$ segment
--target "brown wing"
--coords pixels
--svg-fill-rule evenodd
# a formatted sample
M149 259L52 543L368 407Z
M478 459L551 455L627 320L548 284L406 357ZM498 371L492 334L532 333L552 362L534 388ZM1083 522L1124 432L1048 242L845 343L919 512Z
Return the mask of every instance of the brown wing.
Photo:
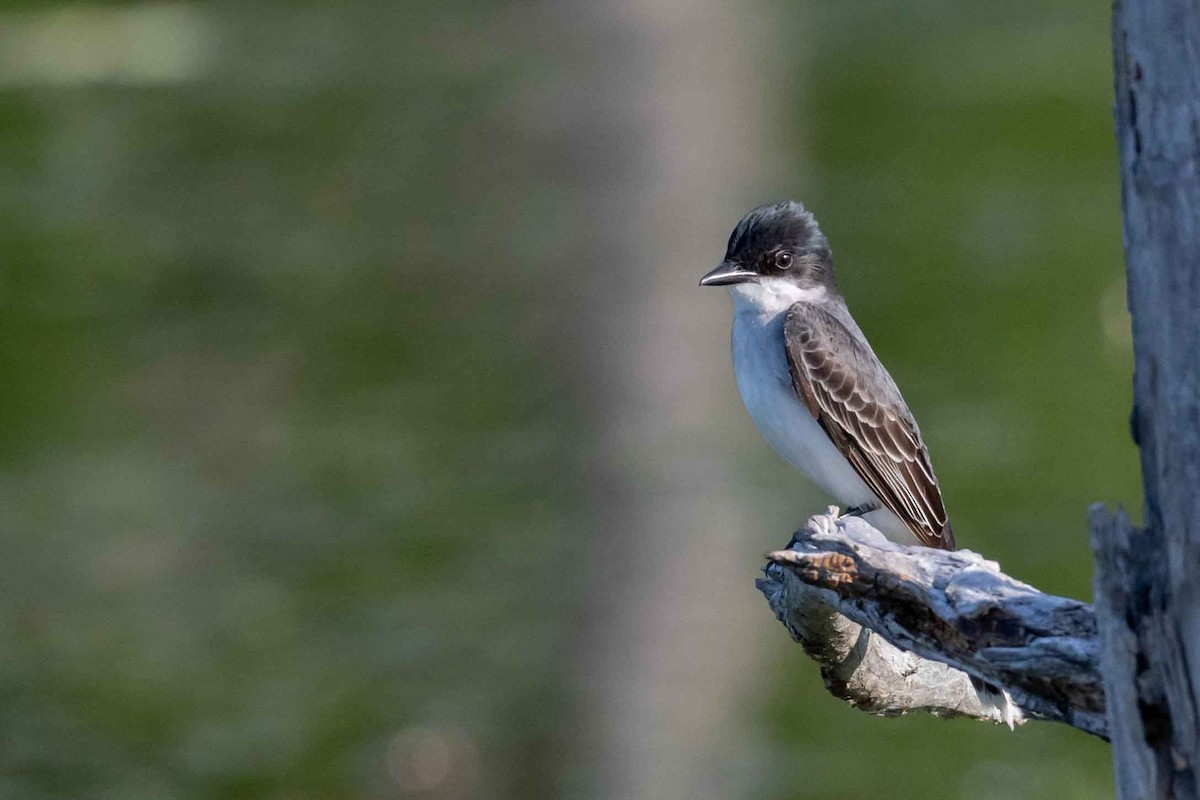
M956 546L942 498L920 431L891 377L865 342L851 334L835 316L811 306L795 306L788 312L783 333L794 387L828 436L886 508L898 516L925 546L951 550Z

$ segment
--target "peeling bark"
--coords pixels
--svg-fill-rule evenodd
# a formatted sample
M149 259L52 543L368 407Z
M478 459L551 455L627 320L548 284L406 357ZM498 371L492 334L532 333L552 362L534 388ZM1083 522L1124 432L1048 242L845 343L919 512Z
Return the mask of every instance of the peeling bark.
M922 710L941 716L963 716L986 720L967 676L971 675L1008 690L1025 717L1059 721L1106 739L1108 734L1095 619L1091 606L1080 601L1049 595L1002 573L997 564L967 550L951 551L896 545L858 517L840 517L833 510L812 518L787 549L771 553L760 587L780 620L820 665L826 685L834 695L870 712L887 716Z
M1200 529L1200 158L1200 8L1193 0L1121 0L1114 5L1115 119L1122 190L1123 230L1135 356L1133 433L1140 450L1144 490L1145 528L1134 527L1122 514L1110 518L1102 509L1092 509L1091 527L1096 561L1095 594L1113 733L1113 753L1119 798L1196 798L1200 774Z

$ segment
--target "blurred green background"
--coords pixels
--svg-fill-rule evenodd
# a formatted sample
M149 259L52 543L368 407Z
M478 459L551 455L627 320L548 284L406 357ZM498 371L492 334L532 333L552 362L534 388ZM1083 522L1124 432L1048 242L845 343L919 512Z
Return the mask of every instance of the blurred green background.
M0 583L0 798L210 798L1098 798L1112 795L1108 747L1066 727L1032 724L1018 731L926 717L876 720L833 700L752 587L764 553L827 502L766 448L739 407L728 361L728 298L696 287L745 209L786 196L809 203L830 239L849 304L922 422L960 541L1048 592L1091 597L1084 508L1096 500L1141 507L1136 454L1127 432L1131 364L1110 111L1109 7L1079 0L1001 4L640 0L531 4L406 3L0 3Z

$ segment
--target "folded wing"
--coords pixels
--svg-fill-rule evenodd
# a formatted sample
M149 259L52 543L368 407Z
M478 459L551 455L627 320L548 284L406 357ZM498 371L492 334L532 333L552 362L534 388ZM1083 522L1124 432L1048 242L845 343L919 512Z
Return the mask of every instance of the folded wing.
M937 480L918 427L894 382L864 340L851 334L843 323L823 309L797 305L788 311L784 328L786 350L795 389L828 436L886 508L896 514L925 546L954 550L954 539Z

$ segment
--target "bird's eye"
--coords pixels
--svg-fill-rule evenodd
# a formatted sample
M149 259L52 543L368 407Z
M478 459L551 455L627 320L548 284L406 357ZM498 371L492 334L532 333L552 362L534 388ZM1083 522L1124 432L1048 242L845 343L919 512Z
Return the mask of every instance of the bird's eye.
M775 267L781 270L787 270L792 266L793 260L793 255L787 251L778 251L774 257L774 263Z

